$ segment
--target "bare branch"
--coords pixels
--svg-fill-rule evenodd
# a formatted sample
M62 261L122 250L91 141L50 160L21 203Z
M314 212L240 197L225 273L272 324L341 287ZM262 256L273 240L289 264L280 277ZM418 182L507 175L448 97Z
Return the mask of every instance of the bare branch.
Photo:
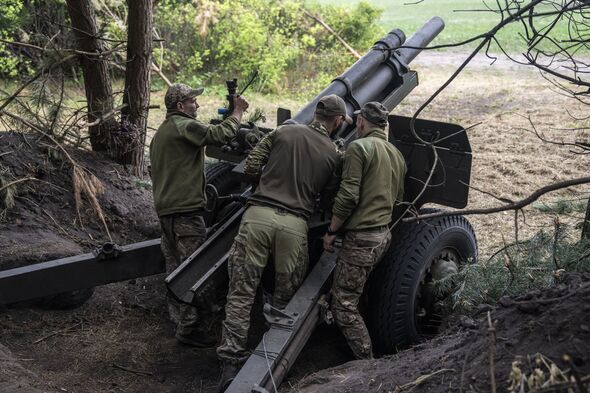
M305 15L313 19L323 27L339 41L350 53L358 59L362 56L353 48L336 32L319 17L313 14L306 9L302 9Z
M581 177L583 178L572 179L560 182L554 183L539 189L526 198L513 203L491 208L471 209L459 210L419 215L415 217L410 217L402 219L403 222L412 222L426 219L449 216L464 215L489 214L510 210L520 209L536 201L541 196L549 192L577 185L590 183L590 177Z

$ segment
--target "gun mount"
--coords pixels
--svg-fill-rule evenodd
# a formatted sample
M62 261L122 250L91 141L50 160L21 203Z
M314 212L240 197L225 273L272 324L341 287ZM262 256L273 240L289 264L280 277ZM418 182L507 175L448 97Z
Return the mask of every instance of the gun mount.
M375 348L384 354L408 345L433 332L438 322L437 298L432 283L442 277L440 272L453 270L461 263L473 262L477 257L477 245L472 227L463 216L456 216L411 223L400 223L394 227L392 245L370 278L367 291L370 302L366 316ZM230 247L238 230L246 199L252 190L242 181L243 161L249 150L268 130L243 124L234 141L227 146L207 149L207 154L221 161L207 167L209 209L205 217L209 228L207 240L165 280L171 295L185 303L208 302L212 293L227 291L227 261ZM310 273L285 309L279 312L267 306L264 310L270 328L226 392L274 392L291 367L324 313L325 298L338 254L321 254L321 238L328 224L328 215L318 210L309 222ZM471 151L467 135L462 126L421 119L416 120L415 131L421 139L417 140L409 128L410 118L390 115L388 141L398 147L406 159L408 171L405 181L405 202L414 202L411 208L415 212L428 202L458 208L466 206L471 166ZM442 20L435 16L407 40L402 30L393 30L374 45L367 53L292 117L289 110L278 108L277 124L288 122L309 123L319 98L328 94L337 94L345 100L350 115L368 101L379 101L391 111L418 85L418 74L408 66L419 53L445 27ZM119 248L108 248L96 252L0 272L0 303L5 304L38 297L85 289L111 282L164 272L158 239ZM354 124L342 128L336 135L346 147L355 136ZM422 141L433 142L438 158L437 162L432 148ZM435 168L431 181L426 183L434 164Z

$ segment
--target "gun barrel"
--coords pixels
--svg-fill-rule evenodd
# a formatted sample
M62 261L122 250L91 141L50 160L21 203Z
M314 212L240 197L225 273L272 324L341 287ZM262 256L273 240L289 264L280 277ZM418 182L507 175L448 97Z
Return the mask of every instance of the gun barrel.
M440 17L433 17L406 42L405 35L401 30L395 29L377 43L360 59L336 79L293 117L290 121L298 123L307 124L313 120L315 108L320 98L326 95L335 94L343 98L347 105L347 110L349 114L358 109L368 101L381 101L399 86L400 73L407 72L406 65L414 59L422 49L437 36L444 27L444 23ZM405 48L397 49L405 43L412 48Z
M404 43L404 47L399 49L399 55L402 61L408 64L415 59L415 57L445 28L444 22L440 17L435 16L430 19Z

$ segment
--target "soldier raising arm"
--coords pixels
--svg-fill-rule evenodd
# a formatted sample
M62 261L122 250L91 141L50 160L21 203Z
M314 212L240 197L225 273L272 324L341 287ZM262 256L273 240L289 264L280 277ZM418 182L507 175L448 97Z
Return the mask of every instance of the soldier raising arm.
M194 89L184 84L172 84L165 94L166 118L156 132L150 145L151 173L155 208L159 218L162 234L161 246L166 262L168 274L193 253L205 240L206 230L202 215L206 204L205 195L206 182L204 168L205 145L227 143L234 137L240 126L242 115L248 107L247 101L242 97L236 97L234 101L235 111L219 125L209 125L196 120L198 105L196 97L203 93L203 88ZM188 305L180 305L170 299L169 304L170 318L177 324L176 337L182 343L197 346L213 345L214 341L204 335L197 328L198 317L196 308Z

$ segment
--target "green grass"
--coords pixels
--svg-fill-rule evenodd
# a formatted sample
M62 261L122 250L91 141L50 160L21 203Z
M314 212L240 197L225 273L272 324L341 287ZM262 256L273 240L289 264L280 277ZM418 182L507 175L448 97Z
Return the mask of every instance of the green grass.
M486 32L500 21L500 15L490 12L481 12L487 9L481 0L425 0L417 4L408 4L412 0L366 0L371 4L382 9L383 13L379 23L388 31L394 28L401 28L408 38L425 23L431 16L440 16L445 22L446 27L433 43L437 45L457 43ZM510 53L521 53L526 47L522 39L519 35L524 33L522 23L512 23L504 28L497 37L503 47ZM563 19L553 31L552 36L564 40L568 38L567 23ZM354 7L361 0L316 0L323 4L330 4ZM492 45L492 52L499 52L498 46ZM487 0L489 5L493 6L496 2ZM470 44L466 48L474 48L476 44ZM588 55L590 51L586 51L578 53ZM545 7L536 11L549 10ZM545 19L543 23L548 23L549 19Z

